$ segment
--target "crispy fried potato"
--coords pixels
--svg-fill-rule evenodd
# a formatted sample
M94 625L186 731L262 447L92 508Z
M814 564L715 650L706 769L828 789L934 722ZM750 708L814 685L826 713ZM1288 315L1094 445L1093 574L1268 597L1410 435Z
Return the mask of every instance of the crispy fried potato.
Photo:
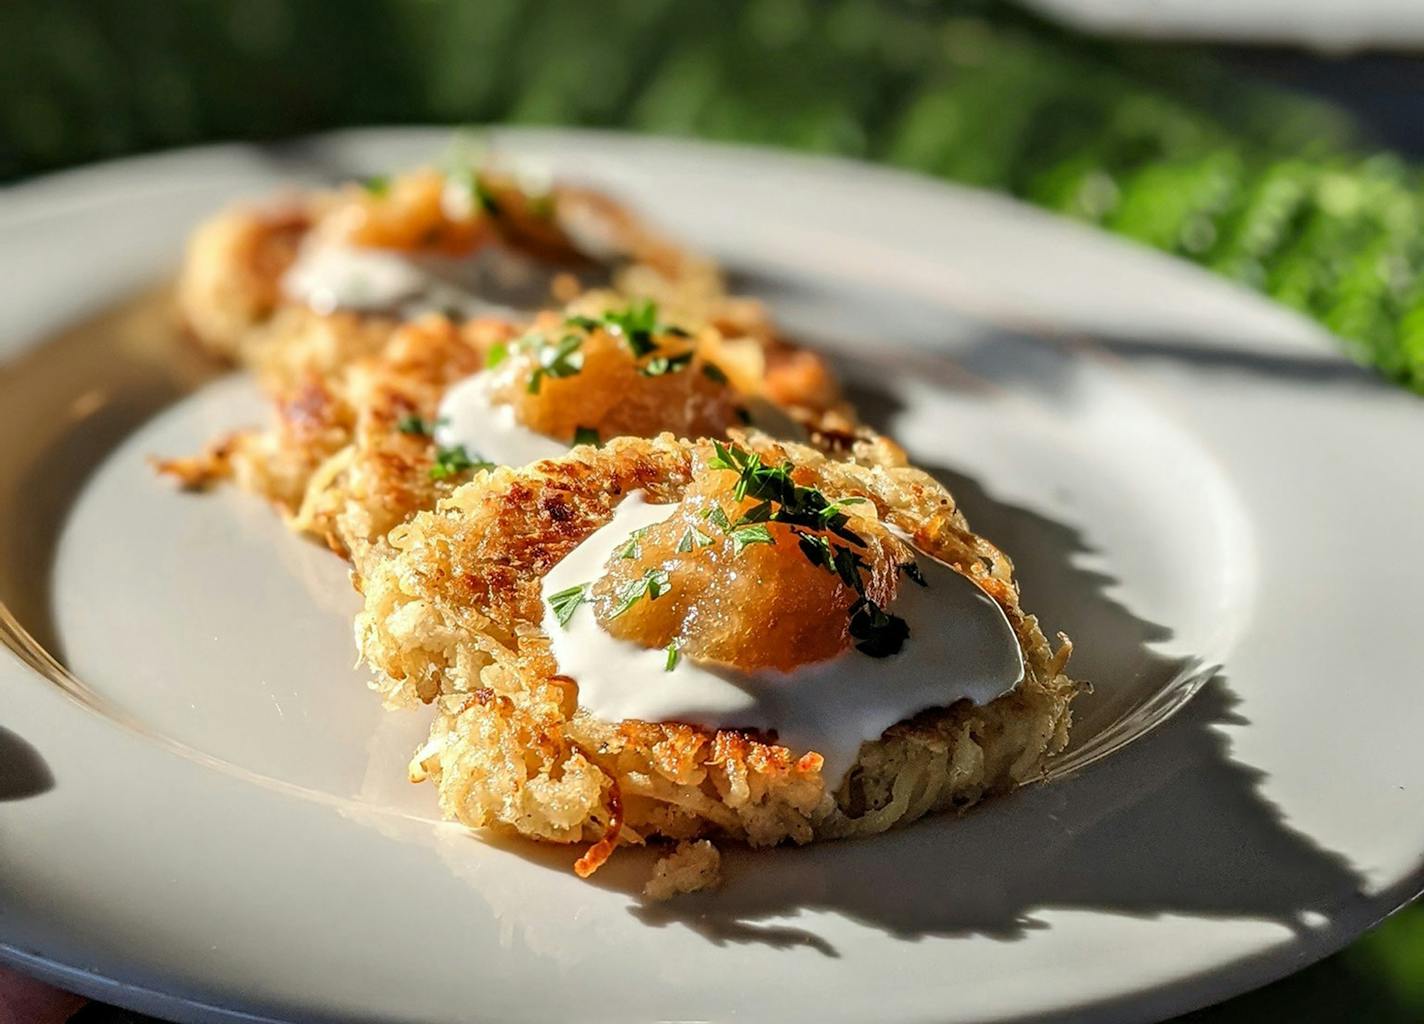
M156 461L158 468L192 489L230 478L279 505L296 531L311 533L345 556L357 557L413 512L429 507L462 480L432 480L430 473L436 450L430 434L402 432L400 422L408 417L433 424L443 395L455 383L481 369L493 346L511 341L517 329L505 320L485 318L456 323L435 313L391 331L378 353L345 359L342 341L371 323L287 310L272 325L295 332L267 350L286 364L267 363L264 378L275 405L275 423L267 430L224 435L199 456ZM620 338L603 329L591 329L581 343L581 371L570 377L546 380L532 393L527 385L538 366L541 338L559 339L569 316L595 316L628 304L617 292L603 291L583 294L564 310L541 313L522 334L534 344L512 346L500 373L506 382L495 397L513 406L521 423L545 436L573 439L578 428L592 428L601 436L675 434L722 437L746 415L746 402L765 396L766 368L762 348L743 339L728 340L710 326L660 339L659 354L687 357L685 368L652 376L643 371L652 356L635 356ZM802 421L813 425L826 417L812 409L790 410Z
M233 360L242 360L256 330L266 323L284 301L279 280L295 259L300 244L314 222L315 212L300 200L290 200L268 206L228 210L203 223L191 237L177 288L177 304L185 325L200 344L214 354Z
M607 336L589 339L584 375L549 382L541 396L507 395L531 429L556 437L573 437L577 427L595 426L603 437L670 430L688 436L722 436L746 411L710 380L723 373L743 396L764 396L825 437L826 446L849 444L857 428L822 359L779 340L759 303L728 296L716 265L674 247L609 198L591 190L559 186L543 197L524 192L509 175L485 171L464 203L450 202L450 176L421 168L374 189L353 185L225 212L198 228L177 286L180 312L195 338L209 351L252 368L275 406L272 426L223 435L196 456L155 460L156 467L191 489L228 479L273 501L297 530L314 533L344 555L363 550L413 511L430 506L450 485L428 479L433 450L429 439L400 434L393 425L405 414L432 419L445 388L479 369L490 346L529 327L483 318L457 323L431 315L412 321L393 313L314 310L283 295L281 280L303 244L317 238L402 251L457 256L499 244L557 265L573 265L595 256L618 263L615 289L573 294L565 311L543 313L532 325L558 328L565 313L594 313L645 297L663 304L664 318L696 333L696 373L646 378Z
M396 332L380 355L353 363L342 380L341 399L352 415L347 443L328 457L310 476L292 527L322 537L334 551L355 557L416 510L431 507L453 484L433 479L429 473L436 454L434 442L425 429L409 430L409 423L433 424L442 395L451 384L479 370L492 346L508 339L514 330L508 323L493 319L473 321L457 326L442 316L432 316L404 326Z
M719 859L707 836L765 845L872 834L1028 782L1066 742L1077 685L1063 673L1071 645L1050 646L1032 617L1022 613L1009 559L970 530L949 494L890 441L861 427L823 359L782 339L759 302L730 295L717 265L671 244L606 195L562 186L535 194L509 174L489 169L427 170L222 213L194 233L178 286L178 308L193 338L210 352L252 369L276 408L271 426L218 438L200 455L155 463L189 488L229 479L274 501L295 529L313 534L350 559L366 604L356 623L358 646L388 704L433 703L437 714L428 741L410 763L412 779L433 779L446 814L463 822L558 842L591 844L575 868L588 875L620 845L659 839L678 842L648 887L655 899L715 884ZM800 482L835 498L860 497L871 520L890 524L982 587L1003 609L1023 648L1026 676L1018 688L981 707L962 701L893 725L863 748L844 779L826 779L820 754L781 746L773 735L668 722L602 721L578 706L578 682L560 675L542 627L541 579L637 489L657 504L706 498L709 441L679 439L731 436L771 461L792 459ZM603 606L605 628L652 648L676 641L678 650L745 669L788 668L834 654L851 642L845 628L823 629L854 596L850 586L775 544L733 552L760 582L729 586L719 564L728 554L711 542L680 560L677 597L616 618ZM586 293L571 273L552 277L551 296L565 306L521 321L310 308L286 295L282 281L304 245L328 242L453 260L499 246L550 267L607 267L612 287ZM524 467L432 475L437 452L431 429L447 389L485 366L495 348L507 354L499 400L528 428L562 440L592 428L609 443ZM544 338L562 339L573 324L636 301L654 301L664 332L655 357L605 325L585 324L577 370L534 380ZM886 605L898 587L897 542L876 525L858 595ZM766 400L804 426L810 447L740 431L750 404ZM647 557L671 565L687 523L669 521L646 534ZM777 603L776 640L752 651L746 621L767 600ZM642 566L629 562L596 586L590 600L607 605L620 570L635 577ZM647 372L652 358L675 360L678 372Z
M304 244L330 243L400 252L416 256L466 257L491 247L522 255L551 268L576 268L602 262L612 268L621 294L677 304L679 313L700 322L715 320L727 335L770 339L770 327L759 305L729 298L717 266L672 244L611 198L591 189L559 184L540 194L524 190L510 173L491 168L455 173L419 168L381 182L380 188L351 184L228 209L200 225L191 238L177 288L178 312L198 344L217 356L277 374L279 382L339 370L351 360L377 351L401 320L394 312L317 312L303 307L283 293L282 280ZM287 312L300 313L295 322L279 323ZM323 345L312 334L325 333Z
M892 447L865 446L860 463L833 460L810 448L751 435L738 439L772 463L790 457L800 480L833 498L864 497L878 518L912 535L916 544L976 582L1003 608L1023 648L1026 676L1018 688L982 707L963 702L901 722L864 747L844 780L824 780L818 753L788 749L756 733L671 723L598 720L578 706L577 682L560 676L542 628L541 580L548 570L608 519L625 495L641 488L653 504L680 501L688 492L710 445L664 437L619 440L600 450L580 448L563 458L484 474L392 532L389 551L362 568L365 608L357 620L357 642L389 704L435 702L439 713L429 741L412 762L412 778L435 780L445 813L473 826L498 828L552 841L594 843L579 865L581 874L595 869L619 843L724 835L758 845L872 834L949 807L962 808L1041 774L1046 759L1066 744L1071 701L1080 688L1063 673L1070 645L1051 648L1032 617L1021 612L1008 558L970 529L949 494L929 476L903 464Z

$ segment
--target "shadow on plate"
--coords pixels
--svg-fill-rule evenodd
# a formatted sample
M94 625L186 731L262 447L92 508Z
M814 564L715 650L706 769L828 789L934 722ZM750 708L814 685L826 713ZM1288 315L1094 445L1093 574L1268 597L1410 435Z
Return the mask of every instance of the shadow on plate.
M1028 786L959 818L940 816L870 839L756 851L729 845L724 851L724 885L718 891L647 904L638 895L652 863L647 851L624 851L598 872L589 883L628 896L631 913L650 927L686 929L714 944L747 943L774 949L809 949L831 958L842 954L817 921L820 913L836 914L910 942L926 937L985 936L1009 942L1050 927L1054 914L1081 909L1145 918L1178 915L1267 921L1298 937L1309 937L1341 908L1341 893L1358 892L1363 879L1347 861L1294 829L1261 791L1263 772L1232 759L1230 730L1245 724L1226 679L1190 657L1167 658L1154 649L1172 638L1171 630L1138 617L1109 595L1116 580L1076 565L1088 551L1077 529L1034 510L1000 502L974 479L948 466L927 469L952 489L968 517L1013 554L1028 605L1052 631L1060 629L1082 640L1072 671L1097 684L1077 708L1080 729L1067 763L1099 737L1117 733L1114 756L1086 764L1054 784ZM568 872L575 855L570 850L497 839L499 847L553 871ZM888 423L897 411L892 396L862 387L851 396L871 422Z
M653 927L685 927L717 944L751 942L778 948L811 948L831 957L839 954L807 914L829 910L902 938L979 935L1010 941L1047 926L1054 911L1081 909L1147 918L1169 914L1263 920L1301 936L1329 918L1343 892L1359 891L1361 877L1345 860L1295 830L1259 789L1264 774L1232 759L1229 730L1245 724L1224 676L1199 670L1192 659L1164 659L1150 645L1169 638L1170 630L1140 619L1105 594L1112 579L1073 566L1084 545L1076 531L1036 512L997 502L972 479L943 467L931 470L953 490L972 523L988 524L1016 559L1028 606L1052 627L1085 639L1074 672L1098 683L1096 691L1081 698L1078 716L1084 738L1123 728L1127 740L1152 735L1053 784L1030 786L956 819L941 817L871 839L772 851L726 850L723 889L659 904L637 904L632 912ZM596 883L627 888L621 872L599 873Z
M0 803L24 800L47 792L54 787L54 778L45 760L33 746L12 731L0 726Z
M1222 726L1242 723L1225 682L1214 678L1186 708L1155 732L1150 744L1138 744L1064 782L1025 789L957 820L938 818L880 837L794 850L729 853L723 889L662 904L636 906L632 912L651 926L684 926L714 943L753 942L776 947L810 947L833 957L838 951L801 918L808 911L831 911L903 938L980 935L1010 941L1047 926L1055 911L1081 909L1147 918L1168 914L1265 920L1304 934L1318 915L1328 917L1342 889L1356 890L1361 880L1347 862L1291 829L1275 806L1258 794L1261 773L1232 761ZM1243 862L1270 866L1269 871L1241 871Z

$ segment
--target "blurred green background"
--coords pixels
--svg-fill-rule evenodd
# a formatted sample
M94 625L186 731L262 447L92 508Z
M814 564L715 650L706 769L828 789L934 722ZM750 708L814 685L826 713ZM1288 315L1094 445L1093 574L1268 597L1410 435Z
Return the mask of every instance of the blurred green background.
M1424 391L1424 176L1397 148L1424 151L1409 115L1374 119L1243 72L1241 55L1219 48L1089 39L998 0L730 0L723 2L548 0L221 0L2 0L0 18L0 182L112 156L210 140L274 139L348 124L519 122L608 126L768 144L867 158L1009 193L1199 263L1319 319L1359 359L1407 386ZM1185 1019L1197 1024L1266 1020L1424 1022L1424 908L1402 912L1344 953L1258 992ZM127 1017L95 1006L80 1015L94 1024ZM1331 84L1330 65L1305 62L1313 82ZM1411 85L1424 86L1417 64L1398 60ZM1263 65L1300 69L1301 59L1269 57Z
M1345 111L1243 78L1205 49L1091 40L1060 30L1000 0L829 0L732 0L700 3L671 0L343 0L339 3L290 0L5 0L0 15L0 180L113 155L210 139L277 137L348 124L503 121L622 126L863 156L1011 193L1200 263L1316 317L1386 375L1424 390L1424 197L1419 170L1379 146Z

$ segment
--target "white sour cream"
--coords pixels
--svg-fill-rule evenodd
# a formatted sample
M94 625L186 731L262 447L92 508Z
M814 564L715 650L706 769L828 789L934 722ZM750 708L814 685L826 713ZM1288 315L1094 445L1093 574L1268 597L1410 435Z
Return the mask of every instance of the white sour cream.
M522 466L542 459L558 457L567 453L572 444L572 437L561 440L531 430L517 419L514 406L494 401L494 393L509 383L502 370L486 371L463 379L448 389L441 401L435 433L437 444L444 447L462 446L471 457L478 457L501 465ZM752 425L774 437L805 441L806 431L768 401L755 399L748 405Z
M430 312L448 312L467 317L487 315L513 317L544 304L548 291L548 271L524 256L489 246L468 257L458 258L406 253L380 248L335 243L316 238L305 244L281 281L286 296L323 314L341 310L394 313L407 318Z
M440 404L435 434L437 444L444 447L463 446L467 453L501 465L522 466L541 459L558 457L568 452L572 438L561 441L536 432L519 422L512 405L493 401L494 391L508 383L496 371L483 371L457 383L446 392Z
M928 588L904 579L892 609L907 622L910 634L899 654L877 660L852 649L839 656L786 673L769 670L750 674L682 656L671 671L666 670L667 653L612 636L600 625L587 602L575 610L566 627L559 624L548 601L551 595L601 577L607 560L632 531L667 519L677 506L646 504L643 492L635 490L619 506L612 520L587 538L548 573L541 584L545 607L543 624L561 673L577 681L581 706L603 720L677 721L707 728L753 728L776 732L779 742L795 752L816 751L824 758L823 777L833 790L856 760L861 744L878 738L886 728L929 708L947 706L965 697L980 706L1007 692L1023 679L1024 667L1019 644L1001 608L979 588L945 564L921 552L918 561Z

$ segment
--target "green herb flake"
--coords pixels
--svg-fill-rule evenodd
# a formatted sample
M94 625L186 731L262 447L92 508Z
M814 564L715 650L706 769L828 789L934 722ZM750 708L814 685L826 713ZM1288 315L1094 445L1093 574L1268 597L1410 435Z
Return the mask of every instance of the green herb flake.
M576 447L582 445L590 445L601 448L602 444L599 433L595 428L583 426L577 426L570 447Z
M472 177L472 194L482 210L492 217L499 217L502 213L502 205L479 175L475 173Z
M665 569L649 569L644 572L643 576L622 585L616 591L618 603L608 618L616 618L627 612L636 602L645 596L650 600L656 600L669 590L669 575Z
M650 300L642 300L620 310L609 310L596 317L583 315L568 317L564 324L587 331L602 329L622 338L634 357L641 358L655 352L658 347L655 337L660 334L686 338L692 335L685 329L659 322L657 305ZM659 369L644 375L655 376L684 368L692 358L673 357L665 364L659 364Z
M709 462L709 468L724 470L738 470L740 466L731 450L720 441L713 440L714 456Z
M638 558L640 554L639 540L648 528L644 527L632 531L627 541L621 546L615 550L615 554L621 559L630 560Z
M435 463L429 469L430 478L436 480L448 479L473 470L485 470L494 468L495 464L482 458L477 454L472 457L461 444L449 447L437 446Z
M911 580L922 587L928 587L929 585L923 573L916 562L912 561L900 565L901 571Z
M680 651L676 640L669 642L666 648L666 652L665 671L670 672L674 670L680 658Z
M377 197L382 197L389 193L392 179L387 175L374 175L362 179L360 183L362 188L368 193Z
M836 546L834 551L833 564L835 571L847 587L859 591L861 584L860 570L867 566L859 554L844 546Z
M909 628L904 619L886 612L869 599L862 597L851 606L849 631L852 638L858 641L855 645L858 650L872 657L883 658L899 653L909 635Z
M583 339L575 334L567 334L555 345L542 348L539 354L539 364L531 374L526 390L531 394L538 394L544 377L565 378L578 374L583 368L583 354L580 350Z
M703 518L709 521L725 532L730 532L733 527L725 512L720 505L714 505L703 513Z
M736 526L769 521L774 515L772 502L768 501L762 501L750 509L738 518Z
M693 353L689 352L670 356L656 356L638 370L641 375L647 377L656 377L683 370L690 364L693 358Z
M508 358L509 352L509 346L504 342L496 342L490 348L486 356L485 365L485 369L492 369L498 366Z
M696 548L706 547L713 543L712 538L697 528L689 526L684 533L677 546L676 550L680 553L690 552Z
M755 544L773 544L774 540L767 526L760 524L737 527L732 533L734 548L734 554L740 554L745 547Z
M817 489L798 485L792 477L793 465L788 461L776 466L764 464L760 454L714 440L714 457L707 462L710 468L735 472L739 475L731 492L738 501L751 497L757 501L731 530L736 554L752 543L775 543L766 524L775 522L789 526L797 539L798 548L811 564L833 574L858 595L849 609L850 631L859 651L873 657L886 657L899 652L910 631L904 619L884 611L866 596L863 572L870 567L858 549L867 544L851 527L843 507L867 500L857 495L833 502ZM915 582L926 585L916 565L900 566Z
M553 594L548 598L548 602L560 626L566 628L572 616L577 609L588 597L588 584L579 584Z
M396 425L398 431L403 434L415 436L429 437L433 435L433 426L417 414L412 413L399 418Z
M797 531L799 549L812 565L835 572L834 556L829 541L822 535L809 533L802 531Z

